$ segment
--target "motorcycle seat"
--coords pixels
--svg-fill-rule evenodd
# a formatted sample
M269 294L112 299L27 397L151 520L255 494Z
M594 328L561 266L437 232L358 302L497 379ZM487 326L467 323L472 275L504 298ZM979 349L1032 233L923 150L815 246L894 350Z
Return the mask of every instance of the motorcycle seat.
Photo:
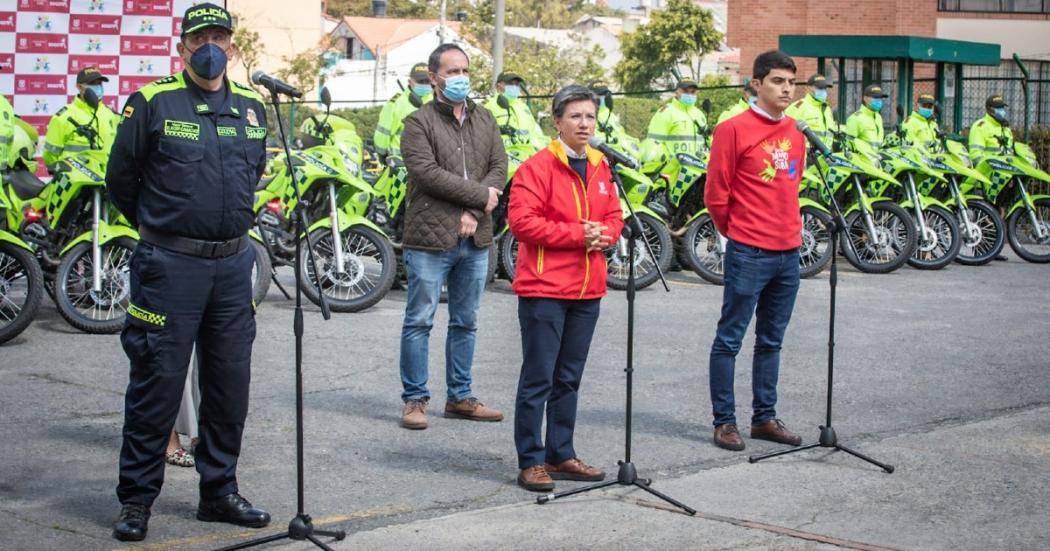
M47 184L28 171L16 171L8 173L8 180L11 184L17 196L24 201L38 197L46 186Z

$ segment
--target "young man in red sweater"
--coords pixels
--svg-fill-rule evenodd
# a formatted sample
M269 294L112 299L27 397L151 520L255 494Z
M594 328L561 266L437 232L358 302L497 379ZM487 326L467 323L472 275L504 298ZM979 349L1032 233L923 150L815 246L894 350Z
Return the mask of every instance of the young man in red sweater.
M751 83L759 98L748 110L718 125L714 133L704 200L718 231L729 239L724 259L725 281L722 309L710 355L710 389L714 418L714 442L717 447L739 451L745 448L735 420L734 383L735 359L753 314L757 319L752 374L753 406L750 437L799 446L802 438L786 429L775 413L780 350L799 286L799 255L801 220L799 213L798 188L805 161L806 144L793 119L784 115L795 90L796 67L791 57L774 49L755 58Z

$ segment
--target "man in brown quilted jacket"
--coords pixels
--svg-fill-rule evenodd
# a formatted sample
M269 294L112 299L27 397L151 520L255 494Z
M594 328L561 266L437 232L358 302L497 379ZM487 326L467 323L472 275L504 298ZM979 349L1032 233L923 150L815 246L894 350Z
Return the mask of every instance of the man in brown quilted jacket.
M449 323L445 349L447 399L444 416L481 421L502 421L503 414L481 404L471 392L471 373L480 300L485 287L493 228L491 212L496 206L506 182L506 156L496 122L486 109L478 108L469 98L469 61L463 50L452 44L442 44L429 56L428 71L435 90L434 99L405 119L400 148L408 174L403 256L408 276L408 295L401 337L400 364L404 404L401 426L411 429L424 429L427 425L425 410L431 394L427 387L429 338L443 283L448 287Z

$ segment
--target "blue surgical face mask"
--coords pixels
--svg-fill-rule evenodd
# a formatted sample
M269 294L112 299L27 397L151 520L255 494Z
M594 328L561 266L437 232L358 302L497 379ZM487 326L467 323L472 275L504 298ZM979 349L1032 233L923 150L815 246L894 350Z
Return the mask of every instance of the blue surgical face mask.
M194 73L200 77L207 80L212 80L221 76L224 72L226 68L228 60L226 53L222 48L213 43L207 43L192 53L189 64Z
M926 107L921 107L916 111L923 117L927 119L932 119L934 114L934 110L931 106L930 108Z
M445 84L441 94L449 101L453 103L461 103L466 99L470 91L470 83L469 76L465 75L457 75L449 77L444 77Z
M680 102L687 106L691 106L696 104L697 98L697 94L682 94L679 98Z
M504 88L503 95L508 99L513 100L518 98L521 93L521 89L519 85L506 85Z
M997 107L993 109L993 113L995 117L1001 120L1007 119L1008 112L1006 107Z
M871 109L876 112L880 112L882 108L883 104L882 99L875 99L871 101L870 106Z
M429 84L412 84L412 92L417 96L421 98L425 97L432 93L432 86Z
M814 89L812 93L813 97L817 100L821 102L826 102L828 97L828 92L826 88L821 89Z
M87 88L93 90L97 98L100 100L104 97L104 89L103 84L99 83L99 84L88 85Z

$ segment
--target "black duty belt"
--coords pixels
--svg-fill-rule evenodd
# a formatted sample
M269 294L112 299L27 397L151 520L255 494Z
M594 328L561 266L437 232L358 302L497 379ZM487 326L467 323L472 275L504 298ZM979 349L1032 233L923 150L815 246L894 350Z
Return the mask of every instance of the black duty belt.
M196 239L159 232L140 225L139 234L142 240L159 247L183 254L209 259L214 259L228 257L240 252L246 248L248 243L247 235L228 240L217 241Z

